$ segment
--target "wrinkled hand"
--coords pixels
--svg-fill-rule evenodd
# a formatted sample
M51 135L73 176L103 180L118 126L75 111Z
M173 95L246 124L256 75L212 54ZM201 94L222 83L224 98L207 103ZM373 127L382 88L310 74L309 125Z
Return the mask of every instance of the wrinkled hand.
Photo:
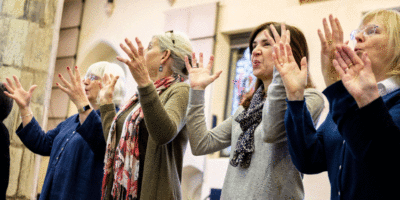
M288 100L292 101L297 100L304 100L304 91L306 87L307 83L307 61L305 57L302 58L301 63L301 68L299 68L295 60L289 42L284 45L281 41L278 46L278 44L274 44L274 51L272 55L275 63L275 66L282 78L283 84L284 84Z
M152 83L152 79L151 81L145 62L144 55L144 48L141 42L138 38L135 38L138 48L137 50L130 40L126 38L125 42L129 48L125 47L123 44L119 44L125 53L129 56L130 60L126 59L123 58L118 56L117 59L122 62L126 64L128 66L133 77L137 83L139 87L142 87Z
M340 23L338 19L333 17L332 15L329 15L329 22L331 26L331 31L328 25L327 19L324 17L323 22L325 36L319 28L318 33L320 39L321 45L321 69L325 80L326 86L328 86L339 80L339 76L333 66L332 61L335 57L335 49L336 45L340 45L343 44L343 31ZM346 44L349 42L347 40Z
M32 85L28 91L25 91L21 85L18 78L14 75L13 77L15 84L14 86L13 82L8 78L6 78L7 82L8 83L4 83L5 86L8 91L9 92L5 91L5 95L15 100L21 111L24 110L29 110L29 105L34 91L37 86L38 85Z
M189 74L189 79L191 88L197 90L205 90L206 87L219 77L222 72L222 70L218 72L213 75L210 75L212 69L214 58L211 54L210 59L210 60L207 66L205 68L203 65L203 55L204 54L200 53L200 58L198 68L196 67L192 67L193 66L197 66L197 61L195 55L195 53L192 53L192 66L190 64L187 56L185 56L185 63L187 70Z
M103 87L99 92L100 104L102 105L107 104L111 104L113 101L113 95L116 83L118 81L119 77L119 76L114 77L113 74L107 75L109 74L105 74L102 79Z
M66 80L61 74L58 74L59 77L63 85L56 83L57 86L64 92L68 95L72 102L76 105L78 109L90 103L87 97L83 86L78 67L76 65L74 68L74 74L72 71L69 66L68 68L67 66L67 71L69 75L71 82L71 83Z
M378 89L376 80L371 67L371 62L366 52L363 53L360 59L355 52L351 48L346 45L338 45L337 48L336 59L332 61L335 68L339 74L342 80L343 84L348 91L353 97L356 101L360 109L361 108L370 103L379 97Z

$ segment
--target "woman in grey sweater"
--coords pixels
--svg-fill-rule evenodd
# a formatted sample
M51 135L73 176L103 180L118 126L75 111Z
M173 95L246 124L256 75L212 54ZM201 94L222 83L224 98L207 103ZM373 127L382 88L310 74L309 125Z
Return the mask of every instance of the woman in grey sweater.
M274 62L273 55L274 51L273 44L290 44L293 50L294 59L300 67L300 62L303 57L308 57L308 50L305 38L301 31L295 27L282 24L281 28L278 23L269 22L258 26L251 34L250 43L251 58L253 66L253 74L258 78L253 94L245 96L239 108L234 115L230 117L213 129L208 131L205 123L204 110L204 89L218 77L221 72L209 76L213 62L212 56L208 65L203 69L202 54L200 54L199 68L192 68L187 59L186 64L188 69L191 88L189 98L189 105L187 115L187 125L191 147L194 155L202 155L218 151L232 145L232 151L222 191L222 199L304 199L304 192L301 175L292 163L288 148L284 120L286 106L285 97L285 90L280 75L274 68ZM315 122L323 108L323 95L313 88L312 82L309 78L305 93L306 103ZM192 67L196 61L193 53Z

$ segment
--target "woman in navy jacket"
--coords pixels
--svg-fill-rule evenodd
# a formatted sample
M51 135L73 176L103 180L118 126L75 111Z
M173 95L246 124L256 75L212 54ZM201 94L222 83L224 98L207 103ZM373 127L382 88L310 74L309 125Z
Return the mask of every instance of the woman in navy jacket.
M398 193L398 182L400 175L396 159L400 152L400 77L400 15L397 11L379 10L365 14L358 29L352 32L352 39L356 42L354 50L343 44L333 44L343 42L343 36L338 20L331 17L332 34L327 26L326 20L324 20L325 36L319 31L323 51L330 46L334 51L335 58L332 63L341 81L332 81L334 76L324 76L326 83L334 83L323 91L329 101L329 112L325 120L316 131L311 117L304 102L304 90L307 74L307 68L298 69L296 65L284 52L291 53L289 48L276 55L276 63L283 64L278 69L285 85L288 105L285 118L285 124L288 136L289 149L293 162L300 172L311 174L327 171L331 185L331 199L393 199Z
M74 69L74 74L69 67L67 68L71 81L69 82L60 74L58 75L64 85L57 83L57 85L63 92L67 93L70 99L77 107L79 113L70 117L59 124L56 128L45 133L40 126L34 117L29 105L32 94L36 86L32 85L28 92L23 89L18 79L14 76L14 84L8 77L6 86L9 92L7 95L15 100L20 109L22 121L22 123L17 130L17 134L25 145L33 152L45 156L50 156L50 160L41 194L39 199L63 199L67 200L74 199L100 199L101 193L101 187L103 172L105 149L105 142L103 134L97 96L103 87L101 78L105 71L120 76L124 76L122 69L118 66L105 62L92 64L82 82L77 66ZM123 83L119 82L116 87L117 93L122 94ZM115 95L117 100L119 98L122 100L123 95ZM113 78L113 84L116 84L118 78Z

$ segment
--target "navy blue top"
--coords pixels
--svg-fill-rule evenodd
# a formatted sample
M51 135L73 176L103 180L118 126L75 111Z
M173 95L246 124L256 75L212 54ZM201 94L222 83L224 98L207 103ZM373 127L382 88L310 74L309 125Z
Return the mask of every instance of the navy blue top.
M50 156L48 167L41 194L39 200L51 199L49 200L93 199L97 200L101 198L101 188L103 173L104 159L106 142L103 135L100 115L100 111L92 111L81 126L78 114L72 116L61 123L54 129L45 133L41 128L34 117L23 129L21 124L17 130L17 134L28 149L37 154L45 156Z
M391 199L398 194L400 175L397 158L400 154L400 89L375 100L363 108L359 109L354 99L347 91L340 80L323 91L329 102L329 112L325 120L316 131L311 117L304 101L287 101L288 105L285 118L285 124L288 137L289 150L294 164L301 173L312 174L328 171L331 188L331 199Z

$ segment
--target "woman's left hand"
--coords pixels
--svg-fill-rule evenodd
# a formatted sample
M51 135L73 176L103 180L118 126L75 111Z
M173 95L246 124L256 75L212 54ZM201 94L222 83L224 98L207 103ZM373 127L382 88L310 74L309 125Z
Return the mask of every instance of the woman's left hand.
M143 87L153 82L151 80L145 63L144 54L144 48L141 42L138 38L135 38L138 48L137 50L130 40L126 38L125 42L129 48L125 47L123 44L119 44L125 53L129 56L130 60L117 56L118 60L124 63L128 66L133 77L137 83L139 87Z
M86 105L90 104L90 103L87 97L84 89L82 85L82 81L80 75L79 70L77 66L75 66L74 69L74 74L71 70L70 67L67 67L67 70L70 77L71 83L70 83L66 80L64 78L61 74L58 74L59 77L63 84L62 86L58 83L55 84L60 88L60 89L68 95L72 102L76 105L78 109L83 107Z
M363 53L360 59L355 52L351 48L346 45L337 45L336 59L332 61L335 68L339 74L342 80L343 84L356 101L360 109L361 108L367 105L376 99L380 97L378 90L377 83L373 72L371 67L371 63L366 52Z

